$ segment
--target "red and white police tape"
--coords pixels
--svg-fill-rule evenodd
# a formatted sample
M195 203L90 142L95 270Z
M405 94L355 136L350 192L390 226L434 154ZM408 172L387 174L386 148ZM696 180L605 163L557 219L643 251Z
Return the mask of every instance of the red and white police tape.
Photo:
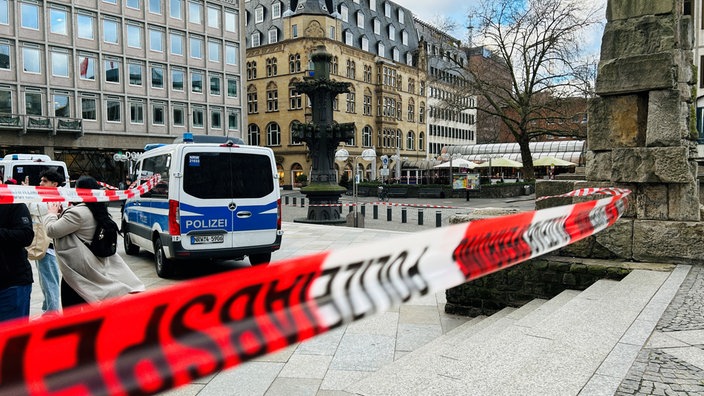
M589 236L613 224L625 212L629 190L597 190L610 197L570 205L481 220L402 236L398 238L280 261L267 267L254 267L207 277L85 308L74 308L55 318L43 318L29 322L13 321L0 326L0 395L89 394L154 394L186 383L370 315L410 299L449 288L557 249Z
M0 185L0 204L40 202L70 202L74 203L83 202L104 202L124 200L130 198L137 197L152 189L160 180L159 175L155 175L135 188L124 190L97 190L77 188L64 188L36 186L10 185Z

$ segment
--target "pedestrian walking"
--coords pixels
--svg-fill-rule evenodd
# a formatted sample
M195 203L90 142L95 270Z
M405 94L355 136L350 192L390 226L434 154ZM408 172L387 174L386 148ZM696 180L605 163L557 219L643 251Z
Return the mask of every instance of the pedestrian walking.
M86 303L98 303L103 300L145 290L144 285L117 253L107 257L96 257L87 245L92 241L97 226L110 218L106 204L99 202L75 204L62 211L59 203L49 203L48 212L42 219L48 235L54 239L60 269L63 277L61 283L61 298L63 308ZM76 183L75 188L101 189L94 177L81 176Z
M42 304L42 310L43 314L48 314L60 312L61 308L60 295L60 274L53 242L50 242L46 250L44 255L36 260L36 265L39 276L38 277L44 300ZM39 185L43 187L60 187L64 185L65 181L63 175L54 169L48 169L40 173L40 178ZM33 222L39 222L38 227L44 228L41 217L49 211L46 203L30 203L28 206ZM45 236L47 232L43 229Z
M33 279L31 266L27 258L26 246L30 245L34 235L29 210L25 204L0 204L0 321L2 321L29 316L30 298Z

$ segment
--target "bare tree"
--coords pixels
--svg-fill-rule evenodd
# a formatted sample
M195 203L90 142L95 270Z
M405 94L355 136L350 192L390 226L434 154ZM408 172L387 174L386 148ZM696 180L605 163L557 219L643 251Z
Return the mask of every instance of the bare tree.
M589 80L592 69L585 65L580 35L586 28L598 22L599 9L582 0L481 0L470 18L470 25L474 33L473 42L483 46L470 49L468 66L464 68L470 90L466 95L478 95L482 100L476 100L477 112L500 119L504 127L520 146L525 178L531 180L535 178L532 156L529 147L530 142L546 135L563 136L578 136L583 132L573 129L585 123L581 120L575 124L575 111L565 104L565 98L583 97L586 101L585 91L592 88L584 82ZM462 106L462 100L448 106Z

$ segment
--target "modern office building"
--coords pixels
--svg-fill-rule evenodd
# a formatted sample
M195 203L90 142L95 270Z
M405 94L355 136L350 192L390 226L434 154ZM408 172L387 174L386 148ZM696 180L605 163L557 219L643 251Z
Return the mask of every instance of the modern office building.
M295 85L307 76L310 52L322 45L332 55L331 76L332 80L351 83L350 93L338 95L334 103L334 121L341 123L354 122L356 126L354 142L346 147L350 154L348 162L335 164L339 170L351 174L355 162L363 179L374 179L383 174L381 161L369 162L353 159L365 149L374 148L378 159L384 156L399 158L390 162L389 177L395 177L396 161L425 159L427 151L427 55L417 32L411 11L390 1L372 0L354 0L342 2L307 0L284 2L265 0L246 0L246 97L248 117L247 138L249 143L271 147L275 152L282 186L293 185L298 174L308 174L311 166L306 147L291 140L291 126L293 121L306 122L310 120L311 110L308 98L296 91Z
M124 176L127 164L115 162L113 155L119 151L141 151L146 143L169 143L186 131L198 134L242 137L241 128L247 117L242 112L241 94L244 47L240 39L244 26L241 10L243 3L235 1L171 0L72 0L66 1L0 0L0 154L27 152L47 154L68 164L71 177L87 172L106 182L117 182Z

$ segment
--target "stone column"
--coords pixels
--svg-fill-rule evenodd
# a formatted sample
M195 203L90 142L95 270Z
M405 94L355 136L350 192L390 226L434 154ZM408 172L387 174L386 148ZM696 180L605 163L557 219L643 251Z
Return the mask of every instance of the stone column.
M682 0L608 0L607 21L603 38L596 88L597 98L590 103L587 147L586 182L575 182L575 187L617 186L631 189L630 210L615 226L580 244L566 249L563 253L604 258L619 258L640 261L675 262L704 262L704 228L701 222L696 156L696 132L694 127L693 94L696 77L692 57L692 18L682 14Z

